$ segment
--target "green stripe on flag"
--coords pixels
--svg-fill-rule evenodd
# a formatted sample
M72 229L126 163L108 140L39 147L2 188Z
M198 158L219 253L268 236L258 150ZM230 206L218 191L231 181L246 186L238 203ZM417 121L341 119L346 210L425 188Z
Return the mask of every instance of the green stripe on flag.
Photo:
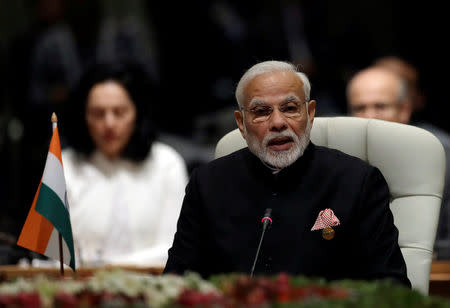
M70 220L70 216L67 210L58 195L50 188L42 182L40 190L35 209L48 220L49 220L62 236L68 247L71 255L70 266L75 271L75 260L73 238L71 225Z

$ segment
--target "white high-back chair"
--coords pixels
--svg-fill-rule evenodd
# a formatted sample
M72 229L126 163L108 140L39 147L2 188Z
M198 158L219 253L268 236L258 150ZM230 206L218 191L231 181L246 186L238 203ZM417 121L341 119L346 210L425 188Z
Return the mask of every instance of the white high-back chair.
M412 284L413 289L419 290L424 294L428 294L429 280L433 249L438 222L445 177L445 156L443 146L437 138L426 130L414 126L372 119L367 119L352 117L316 117L311 132L311 139L314 144L336 149L351 155L358 157L380 169L388 184L391 195L391 201L390 205L394 218L394 222L399 231L399 244L407 266L407 274ZM216 146L215 159L247 146L238 129L235 129L221 138Z

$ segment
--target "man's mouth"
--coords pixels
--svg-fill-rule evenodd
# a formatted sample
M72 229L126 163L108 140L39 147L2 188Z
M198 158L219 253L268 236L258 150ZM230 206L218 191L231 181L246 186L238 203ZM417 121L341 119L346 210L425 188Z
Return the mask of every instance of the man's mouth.
M286 137L279 137L272 139L268 142L268 147L276 151L280 151L287 150L292 146L293 140L291 137Z

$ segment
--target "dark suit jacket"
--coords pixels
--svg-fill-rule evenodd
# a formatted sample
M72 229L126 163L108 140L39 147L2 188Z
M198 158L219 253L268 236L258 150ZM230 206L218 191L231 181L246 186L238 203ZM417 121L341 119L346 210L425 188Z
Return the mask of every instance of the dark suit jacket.
M389 189L379 170L359 159L340 152L310 143L303 156L293 164L274 175L261 161L246 148L214 161L194 171L188 184L174 240L164 272L182 273L187 270L198 272L205 278L212 274L235 272L247 273L251 270L262 231L261 219L267 208L272 208L273 223L265 234L254 274L271 274L285 272L295 275L323 277L330 280L347 278L356 279L373 279L392 278L410 286L406 273L406 266L398 244L398 231L393 222L393 217L389 207ZM331 240L324 240L321 230L311 231L319 212L327 208L331 208L341 225L334 227L335 235Z

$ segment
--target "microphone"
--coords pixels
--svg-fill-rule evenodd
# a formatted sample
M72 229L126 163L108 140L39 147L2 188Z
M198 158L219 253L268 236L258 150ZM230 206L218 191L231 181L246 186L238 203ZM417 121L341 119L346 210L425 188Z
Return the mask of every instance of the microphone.
M262 233L261 236L254 261L253 265L251 270L250 277L253 277L254 270L257 262L259 253L264 236L266 230L268 226L272 224L271 214L272 210L271 208L267 208L265 211L264 216L261 221L263 225Z
M261 221L263 224L263 229L267 228L267 226L272 224L271 214L272 210L271 208L267 208L264 214L264 216Z

